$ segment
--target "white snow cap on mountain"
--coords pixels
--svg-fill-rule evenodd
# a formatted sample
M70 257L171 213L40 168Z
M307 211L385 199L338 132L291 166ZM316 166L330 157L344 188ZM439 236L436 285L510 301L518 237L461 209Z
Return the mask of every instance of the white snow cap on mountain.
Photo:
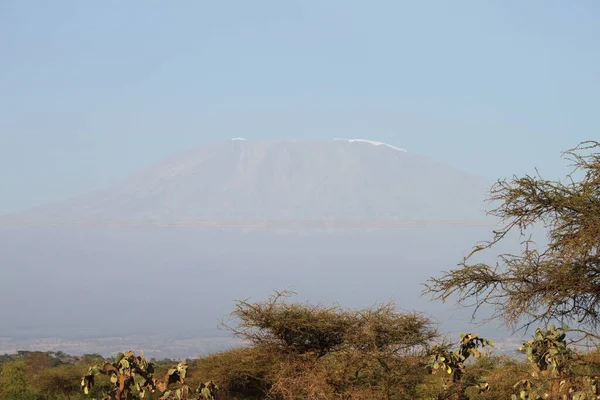
M389 144L372 140L362 139L351 139L337 138L333 140L344 140L352 143L353 142L363 142L371 144L377 146L383 145L398 151L407 152L406 150Z
M238 137L237 138L233 138L230 140L238 141L242 141L247 140L246 138Z

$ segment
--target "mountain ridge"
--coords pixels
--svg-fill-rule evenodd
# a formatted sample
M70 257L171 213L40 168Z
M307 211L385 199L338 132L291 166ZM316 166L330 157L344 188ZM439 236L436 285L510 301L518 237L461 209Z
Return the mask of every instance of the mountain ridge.
M172 155L116 184L78 197L16 213L11 216L82 217L149 219L166 221L191 219L216 220L394 220L479 219L471 210L483 210L483 196L489 184L486 179L408 152L396 150L395 146L364 139L332 140L263 139L259 140L235 140L215 142ZM453 201L453 214L441 212L448 201ZM476 189L481 193L475 201L471 193ZM426 212L414 213L427 204Z

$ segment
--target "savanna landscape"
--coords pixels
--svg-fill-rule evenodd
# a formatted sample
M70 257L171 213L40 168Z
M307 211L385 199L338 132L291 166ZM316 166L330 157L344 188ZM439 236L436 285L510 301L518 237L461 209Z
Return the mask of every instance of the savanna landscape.
M295 0L101 0L0 0L0 400L600 400L600 134L600 23L599 1L505 0L499 1Z
M499 206L489 212L503 221L503 228L493 232L492 240L475 245L473 250L458 266L424 283L424 294L443 301L454 295L459 303L469 307L492 306L495 312L492 317L515 329L528 329L532 336L510 355L494 355L494 342L468 331L455 338L444 336L433 320L423 313L399 311L392 301L365 309L348 309L335 305L294 302L294 292L276 292L264 301L239 300L223 328L245 345L193 359L177 360L145 358L142 351L124 350L110 359L94 353L75 357L61 352L21 351L15 354L5 354L0 360L0 395L4 399L106 398L113 399L151 398L174 399L439 399L568 399L579 400L600 398L600 357L597 328L600 303L598 277L600 230L600 142L585 142L563 154L574 169L563 181L549 181L537 176L518 176L497 182L490 191L489 201ZM495 264L471 262L478 253L491 249L514 229L523 237L520 254L500 254ZM528 229L540 223L547 229L548 243L541 248L528 237Z

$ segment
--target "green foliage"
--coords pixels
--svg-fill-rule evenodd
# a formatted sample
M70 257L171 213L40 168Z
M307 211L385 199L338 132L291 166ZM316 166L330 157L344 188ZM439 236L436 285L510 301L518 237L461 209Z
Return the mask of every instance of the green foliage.
M79 389L78 381L83 371L80 366L71 364L62 364L55 367L50 367L41 371L35 382L41 392L54 397L57 396L63 396L67 399Z
M0 371L0 387L3 393L6 392L16 392L25 388L29 385L27 366L24 361L12 361L14 362L9 362L3 365Z
M41 397L40 393L33 388L31 384L31 375L28 369L25 361L12 361L10 362L4 363L0 369L0 397L4 400L37 400Z

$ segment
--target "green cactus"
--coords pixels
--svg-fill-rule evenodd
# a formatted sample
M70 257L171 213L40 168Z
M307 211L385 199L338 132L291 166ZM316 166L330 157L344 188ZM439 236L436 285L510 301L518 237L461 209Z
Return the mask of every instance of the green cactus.
M212 381L201 383L200 384L196 392L200 394L200 399L205 400L215 400L219 389L217 385L211 380Z
M435 374L440 371L444 371L448 374L454 374L454 380L460 380L460 371L464 370L464 363L469 357L478 358L482 355L477 348L488 346L493 347L493 342L487 339L481 338L476 335L468 333L459 335L461 336L459 347L454 353L450 351L447 346L435 346L430 353L428 365L430 374Z
M188 365L183 362L172 368L169 369L165 377L164 381L157 381L157 388L163 393L160 399L163 400L176 400L189 399L194 393L192 389L185 383ZM168 387L173 384L180 384L180 387L174 390L168 390Z
M136 356L134 350L123 353L117 353L113 362L108 362L90 367L87 374L82 378L81 385L85 394L89 394L95 383L95 377L101 374L108 376L112 385L107 398L113 400L125 400L144 399L149 392L153 393L157 392L162 393L160 400L189 399L195 393L185 383L188 365L183 362L168 370L163 381L154 378L155 369L154 364L146 360L143 355ZM180 387L170 390L169 387L176 384Z
M533 339L526 342L521 345L518 350L526 355L529 361L535 368L532 377L536 378L541 375L545 381L549 382L549 387L545 387L543 383L536 385L527 379L517 382L514 388L519 390L519 397L513 394L513 399L534 400L543 399L548 392L555 394L565 390L566 380L559 380L565 377L569 360L573 358L573 352L567 347L566 338L566 327L557 329L553 324L546 329L537 328L533 336Z
M539 328L535 331L533 339L524 343L519 347L519 351L525 353L530 362L534 364L541 371L548 371L551 377L558 377L562 375L566 366L567 361L572 358L573 352L567 348L566 337L566 327L557 329L553 324L548 329L544 330Z
M532 380L524 379L516 383L514 387L520 394L511 396L513 400L539 400L555 396L561 396L566 399L577 400L586 400L597 399L600 393L598 385L598 378L591 376L575 376L571 369L572 362L576 359L576 353L567 347L566 336L567 327L557 328L552 324L546 329L536 329L533 338L519 347L519 351L525 354L534 368L531 374Z
M87 374L82 378L81 385L85 394L89 394L95 383L95 377L100 374L108 376L113 386L108 394L109 398L118 400L125 399L144 398L148 391L154 392L156 389L156 382L153 378L154 370L154 365L146 360L143 355L136 356L134 351L129 351L124 353L118 353L113 362L108 362L90 367Z
M539 389L531 381L527 379L523 379L514 385L514 389L519 390L519 395L514 394L511 396L511 400L542 400L545 398L539 394Z
M483 392L489 390L489 386L484 379L468 383L462 382L466 360L471 357L476 358L481 357L481 353L478 349L486 346L493 347L494 345L492 341L482 338L475 334L460 334L459 348L455 351L451 351L447 346L436 346L430 352L427 368L430 374L436 374L441 372L452 376L451 384L444 384L444 387L449 390L451 389L456 391L458 400L465 398L465 390L469 387L477 387L479 392Z

